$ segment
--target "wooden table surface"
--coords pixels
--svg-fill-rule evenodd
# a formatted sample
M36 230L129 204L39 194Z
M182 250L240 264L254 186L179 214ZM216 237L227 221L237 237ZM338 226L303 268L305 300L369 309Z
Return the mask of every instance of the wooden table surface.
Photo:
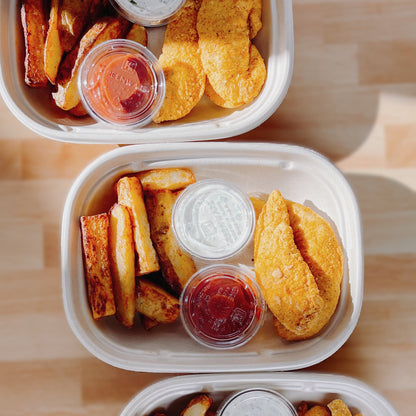
M292 83L285 101L272 117L261 126L235 140L292 143L314 149L329 157L345 174L356 194L362 214L365 266L365 293L362 311L357 327L345 345L331 357L308 370L348 375L367 383L387 398L402 416L416 414L416 66L416 0L294 0L295 63ZM111 367L90 355L75 338L66 321L61 298L60 241L61 214L68 189L79 173L91 160L116 146L64 144L41 138L19 123L1 101L0 115L0 415L116 415L133 396L144 387L170 375L134 373Z

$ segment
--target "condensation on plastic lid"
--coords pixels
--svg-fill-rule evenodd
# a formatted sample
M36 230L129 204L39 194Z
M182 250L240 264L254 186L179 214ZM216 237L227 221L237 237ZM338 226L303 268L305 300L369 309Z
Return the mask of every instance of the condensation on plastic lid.
M112 5L116 10L130 21L146 26L159 26L164 25L175 19L179 14L180 11L186 0L110 0Z
M281 394L273 390L258 388L244 390L235 394L228 399L227 399L218 412L218 416L296 416L297 414L292 404Z
M189 254L204 260L221 260L234 256L246 245L252 236L255 224L255 215L253 206L247 195L236 186L226 181L214 179L208 179L199 181L189 186L180 194L175 203L172 212L172 226L174 234L181 248Z

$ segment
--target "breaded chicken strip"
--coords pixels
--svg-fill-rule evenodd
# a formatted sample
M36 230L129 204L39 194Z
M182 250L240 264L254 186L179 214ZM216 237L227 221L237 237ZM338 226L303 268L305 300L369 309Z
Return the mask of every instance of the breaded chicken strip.
M263 208L256 225L254 243L254 257L256 278L270 310L284 327L297 335L301 335L315 327L324 303L313 275L295 243L288 212L285 201L279 191L273 191L269 196L267 201Z
M208 97L216 104L228 108L233 108L247 103L254 99L260 92L266 79L266 69L263 59L251 40L261 27L261 2L252 0L203 0L201 7L198 14L197 26L202 64L208 79L205 92Z
M178 18L168 24L166 29L162 53L159 59L165 75L166 83L166 92L164 101L159 111L154 117L154 121L158 123L171 120L176 120L188 114L196 105L204 94L206 77L200 57L197 28L196 29L198 11L202 0L187 0Z
M295 243L301 254L304 260L308 265L315 279L320 295L324 301L323 307L319 315L319 319L315 321L315 325L302 334L297 334L288 330L275 318L274 323L278 334L287 340L297 340L309 338L318 333L329 320L333 314L338 303L343 273L343 254L342 249L338 243L335 233L327 222L321 217L309 208L301 204L286 200L286 204L289 214L290 224L293 230Z

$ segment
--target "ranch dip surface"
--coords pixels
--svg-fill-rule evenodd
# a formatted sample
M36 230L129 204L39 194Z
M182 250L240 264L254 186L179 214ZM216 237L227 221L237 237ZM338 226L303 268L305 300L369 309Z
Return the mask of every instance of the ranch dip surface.
M292 416L296 415L296 412L292 405L282 396L274 391L262 389L256 389L252 390L248 390L238 393L226 402L224 406L219 412L219 416Z

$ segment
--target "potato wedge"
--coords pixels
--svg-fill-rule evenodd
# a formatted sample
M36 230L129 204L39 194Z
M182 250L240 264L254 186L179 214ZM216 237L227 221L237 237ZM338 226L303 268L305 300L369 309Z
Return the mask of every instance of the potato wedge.
M109 213L109 242L110 264L113 281L114 295L116 307L116 316L123 325L130 328L134 323L135 309L135 254L132 227L128 208L119 204L114 204Z
M147 317L159 323L169 323L173 322L178 318L180 311L180 307L179 300L148 279L144 278L138 278L136 285L136 310Z
M81 39L78 45L68 53L60 66L56 80L57 87L57 91L52 94L55 101L56 105L64 110L69 110L77 106L80 102L80 97L78 92L77 83L78 72L83 61L86 56L91 49L104 41L120 37L126 28L126 24L120 20L112 17L105 17L98 20L86 33Z
M73 108L69 110L69 113L76 117L83 117L87 115L88 115L88 113L82 103L80 102L78 105Z
M331 416L331 414L327 407L320 405L314 405L316 406L312 406L305 414L305 416Z
M59 6L60 0L51 0L50 12L48 28L45 44L44 61L45 72L46 76L51 83L55 84L56 78L61 60L64 52L61 43L59 33Z
M88 14L92 0L61 0L59 10L59 19L58 24L59 36L61 40L62 47L65 52L72 50L77 42L83 31L88 18Z
M108 10L106 10L106 9L108 5L108 0L92 0L90 4L89 10L88 13L88 19L86 25L87 30L90 26L91 26L100 18L108 14Z
M84 260L84 264L86 279L89 302L92 312L93 318L98 319L105 316L114 315L116 311L115 306L108 250L108 234L109 222L108 215L106 213L90 216L82 216L80 219Z
M22 0L21 13L21 20L23 28L25 47L25 58L24 62L25 72L25 82L28 86L36 88L42 88L47 86L48 82L45 72L44 58L46 31L46 22L44 1L40 0Z
M196 180L191 170L186 168L162 168L158 169L153 169L142 171L136 174L141 182L144 191L153 191L165 189L175 191L183 188L195 182Z
M141 316L141 322L143 327L146 331L150 331L153 328L159 325L159 321L158 323L157 321L147 317L148 316L142 315Z
M146 193L146 204L150 226L152 240L158 254L163 277L176 294L180 294L189 278L195 273L196 269L192 258L183 252L175 239L171 225L171 218L172 208L176 198L177 194L169 190L160 190Z
M205 416L207 413L213 401L210 397L205 394L200 394L191 400L185 409L181 412L180 416Z
M308 403L305 401L301 401L303 402L300 402L296 409L297 413L298 416L305 416L305 415L309 408Z
M347 405L340 399L336 399L334 400L333 400L327 405L330 411L332 416L352 416L352 415Z
M126 39L134 41L144 46L147 46L148 38L146 29L142 26L137 24L133 24L126 36Z
M138 258L136 269L136 276L139 276L151 273L160 269L157 255L150 236L150 228L143 195L142 185L137 177L122 177L117 183L117 192L119 204L126 205L129 209L132 220L135 248Z

